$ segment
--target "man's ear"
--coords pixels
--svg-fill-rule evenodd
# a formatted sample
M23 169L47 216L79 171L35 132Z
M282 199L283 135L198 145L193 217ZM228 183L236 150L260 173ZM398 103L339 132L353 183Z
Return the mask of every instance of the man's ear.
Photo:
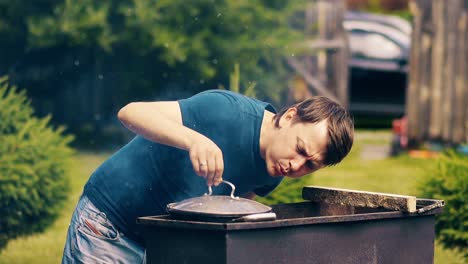
M291 125L292 123L295 119L297 115L297 110L295 107L291 107L283 114L280 120L280 127L282 127L286 125Z

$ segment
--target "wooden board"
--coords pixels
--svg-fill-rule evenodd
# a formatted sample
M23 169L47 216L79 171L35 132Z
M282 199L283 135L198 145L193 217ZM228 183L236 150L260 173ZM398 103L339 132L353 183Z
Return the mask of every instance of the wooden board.
M466 89L468 81L467 69L468 59L468 46L466 42L468 38L468 2L464 0L450 0L450 4L442 0L409 0L409 8L413 16L413 27L411 37L410 71L406 97L406 115L408 119L408 138L410 148L419 147L421 143L434 141L450 145L464 144L468 139L468 89Z
M303 200L309 200L315 202L319 202L331 204L337 204L349 206L375 208L383 208L393 210L397 210L405 212L416 212L416 196L408 196L383 193L369 192L354 190L344 189L313 186L304 186L302 193Z

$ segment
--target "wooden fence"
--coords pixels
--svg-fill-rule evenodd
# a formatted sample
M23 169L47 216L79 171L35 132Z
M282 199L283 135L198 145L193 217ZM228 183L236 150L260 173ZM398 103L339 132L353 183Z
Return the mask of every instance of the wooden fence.
M414 17L412 37L412 48L410 60L410 72L407 93L406 112L408 119L408 138L411 145L415 145L427 141L437 141L452 145L468 142L468 69L467 65L468 57L468 32L467 28L468 20L468 0L410 0L410 9Z
M300 101L312 95L319 95L326 96L339 102L346 107L348 106L348 42L345 30L343 26L344 14L346 7L345 0L318 0L310 1L305 8L305 28L306 38L303 43L298 43L297 54L294 56L287 57L287 62L294 71L296 75L290 85L289 103Z

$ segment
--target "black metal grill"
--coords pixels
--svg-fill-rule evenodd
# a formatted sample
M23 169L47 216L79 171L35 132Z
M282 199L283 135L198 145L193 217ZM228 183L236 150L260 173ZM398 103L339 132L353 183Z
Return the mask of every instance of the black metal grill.
M434 251L434 231L435 215L441 212L443 208L437 208L420 214L416 213L412 214L371 208L349 208L337 205L331 205L309 202L303 202L272 206L278 220L261 222L226 223L187 221L172 219L168 216L139 217L137 221L144 230L143 235L147 252L147 263L243 263L267 264L278 263L299 264L310 263L360 263L433 263ZM419 199L418 208L430 205L437 201Z

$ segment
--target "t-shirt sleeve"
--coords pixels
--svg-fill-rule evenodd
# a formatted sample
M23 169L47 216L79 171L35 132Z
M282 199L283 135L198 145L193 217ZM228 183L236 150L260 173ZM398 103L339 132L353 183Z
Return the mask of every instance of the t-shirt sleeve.
M199 128L208 127L216 123L238 118L240 105L234 97L215 90L208 90L195 95L186 99L182 99L178 101L180 106L184 125L196 130Z
M281 182L282 181L282 177L277 179L280 179L278 180L274 183L267 185L265 185L261 187L254 190L254 193L259 196L264 197L271 193Z

